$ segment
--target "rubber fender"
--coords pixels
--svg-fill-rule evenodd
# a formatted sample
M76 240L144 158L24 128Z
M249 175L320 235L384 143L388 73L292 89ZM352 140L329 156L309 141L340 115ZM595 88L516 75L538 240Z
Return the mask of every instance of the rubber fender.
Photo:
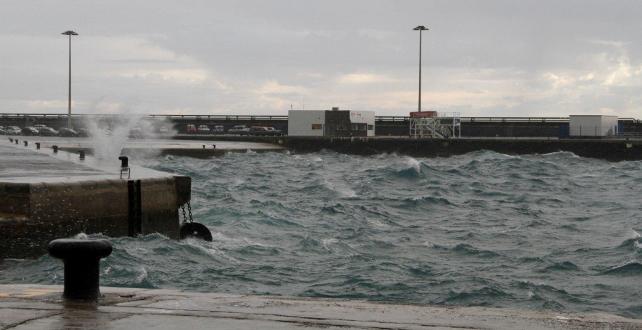
M207 227L202 224L194 222L188 222L190 223L185 223L181 225L180 230L180 239L184 239L192 237L202 239L211 242L212 240L212 235L210 231Z

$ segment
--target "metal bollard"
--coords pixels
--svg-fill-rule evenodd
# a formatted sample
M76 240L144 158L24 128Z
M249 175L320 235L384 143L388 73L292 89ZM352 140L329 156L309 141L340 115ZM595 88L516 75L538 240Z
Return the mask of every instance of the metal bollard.
M57 153L58 151L58 147L57 145L53 145L52 148L54 153Z
M204 145L202 145L202 148L205 149L207 147Z
M34 144L36 145L36 149L39 150L40 150L40 144L41 143L37 142Z
M121 168L127 168L128 166L128 157L126 156L119 156L118 158L121 162Z
M10 143L13 143L13 138L9 138Z
M17 139L15 139L15 144L19 144L19 140Z
M119 160L121 160L120 177L120 179L123 179L125 173L126 175L127 173L127 178L128 180L131 176L131 171L128 165L128 157L126 156L121 156L120 155Z
M215 148L216 150L216 145L215 144L212 145L214 150Z
M28 145L28 141L22 141L24 142L24 146L27 147Z
M68 299L95 300L100 297L99 282L99 260L110 255L112 251L112 247L108 240L57 239L50 242L48 246L48 251L51 256L57 258L62 259L64 263L64 289L63 298Z
M85 152L82 150L80 150L79 153L79 158L80 160L84 160L85 158Z

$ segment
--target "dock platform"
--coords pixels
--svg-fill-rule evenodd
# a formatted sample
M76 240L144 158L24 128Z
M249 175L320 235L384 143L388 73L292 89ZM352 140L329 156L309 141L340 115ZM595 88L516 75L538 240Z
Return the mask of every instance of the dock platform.
M642 329L642 320L630 319L610 314L600 313L575 314L550 311L532 311L479 307L430 306L375 303L358 300L347 300L222 294L214 293L191 293L175 290L101 287L103 298L97 303L66 302L61 299L62 287L41 285L0 285L0 329L182 329L417 329Z

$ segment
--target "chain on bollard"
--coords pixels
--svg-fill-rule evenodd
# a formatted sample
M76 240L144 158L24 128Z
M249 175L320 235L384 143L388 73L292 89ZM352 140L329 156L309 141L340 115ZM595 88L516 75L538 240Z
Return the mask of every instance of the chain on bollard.
M183 222L186 223L192 223L194 222L191 208L191 203L188 201L187 203L180 206L182 213ZM189 213L186 213L185 205L187 205L187 212ZM188 216L189 214L189 218Z
M185 204L187 204L188 213L190 222L194 222L192 214L191 205L190 201L189 201Z
M183 223L187 223L188 221L185 208L185 205L184 204L180 206L181 212L182 210L182 215Z

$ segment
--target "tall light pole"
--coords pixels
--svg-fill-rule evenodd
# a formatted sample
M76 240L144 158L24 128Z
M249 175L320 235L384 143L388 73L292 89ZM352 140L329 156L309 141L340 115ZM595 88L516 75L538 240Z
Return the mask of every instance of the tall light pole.
M71 37L79 34L71 30L69 30L62 33L63 35L67 35L69 38L69 68L68 89L68 113L67 128L72 128L71 121Z
M430 30L424 26L421 25L416 27L413 30L419 31L419 77L418 98L418 110L420 113L422 109L421 107L422 81L422 31L426 30Z

